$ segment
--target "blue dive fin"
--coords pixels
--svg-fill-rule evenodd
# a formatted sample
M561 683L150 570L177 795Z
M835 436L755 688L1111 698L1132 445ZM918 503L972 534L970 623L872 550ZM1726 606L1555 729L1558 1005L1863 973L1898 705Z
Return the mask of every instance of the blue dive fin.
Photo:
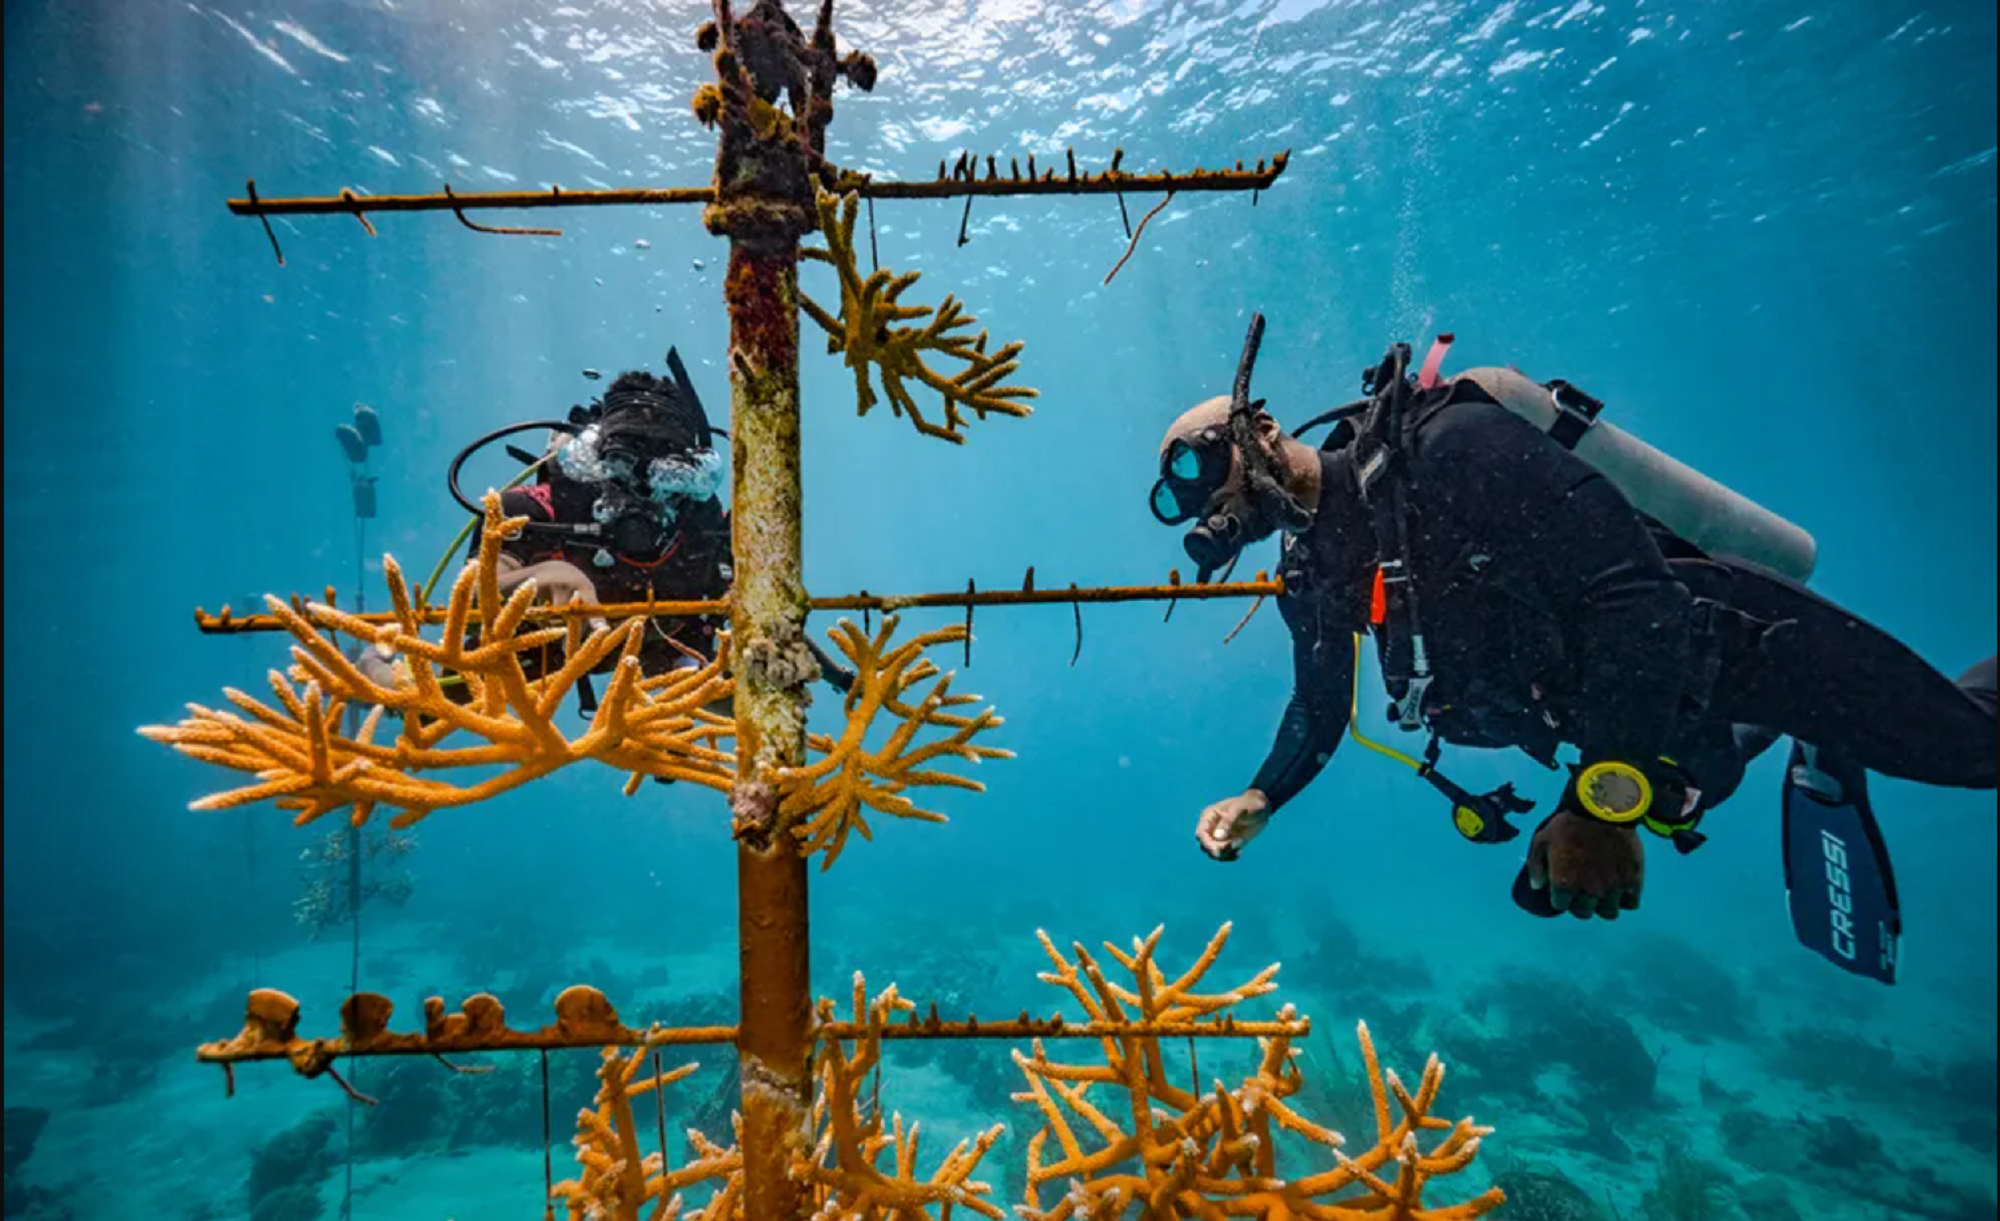
M1795 741L1786 775L1783 814L1785 877L1792 923L1801 943L1848 972L1890 984L1895 983L1901 932L1900 910L1888 852L1868 800L1865 769Z

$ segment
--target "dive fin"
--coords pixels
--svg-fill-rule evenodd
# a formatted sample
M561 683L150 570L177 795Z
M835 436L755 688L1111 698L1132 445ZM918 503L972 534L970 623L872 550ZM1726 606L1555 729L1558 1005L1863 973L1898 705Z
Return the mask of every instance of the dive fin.
M1899 902L1887 848L1868 801L1866 769L1796 741L1787 768L1783 807L1785 881L1793 927L1801 943L1848 972L1893 985L1896 979L1901 931Z

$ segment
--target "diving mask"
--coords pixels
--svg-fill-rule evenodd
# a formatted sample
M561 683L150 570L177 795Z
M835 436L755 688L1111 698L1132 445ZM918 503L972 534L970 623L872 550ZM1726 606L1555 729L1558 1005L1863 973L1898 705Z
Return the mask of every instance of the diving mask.
M1200 430L1188 437L1176 437L1168 446L1161 459L1161 476L1153 487L1149 502L1153 514L1162 524L1176 525L1199 516L1227 478L1233 463L1233 452L1225 430L1212 426Z
M1205 575L1228 565L1243 548L1284 525L1284 520L1245 485L1225 490L1236 461L1235 447L1226 428L1210 426L1183 438L1174 438L1161 458L1161 478L1154 484L1149 504L1156 519L1170 526L1195 521L1184 537L1184 551Z

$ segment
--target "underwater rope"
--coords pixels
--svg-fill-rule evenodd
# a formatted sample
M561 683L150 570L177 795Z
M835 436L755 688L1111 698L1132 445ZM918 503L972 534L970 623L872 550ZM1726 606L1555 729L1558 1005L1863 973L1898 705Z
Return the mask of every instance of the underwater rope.
M1083 623L1081 615L1081 601L1072 601L1075 636L1075 644L1072 657L1069 665L1074 668L1079 658L1083 644ZM1073 581L1070 587L1073 592L1077 587Z
M348 996L359 994L359 970L361 937L360 910L362 899L361 859L363 848L361 823L350 821L349 836L348 887L351 928L350 980ZM346 1131L344 1153L344 1187L340 1213L342 1221L347 1221L352 1215L356 1104L351 1097L346 1110ZM365 571L366 521L358 512L355 519L356 559L355 600L357 613L365 613L365 587L363 576ZM351 738L358 730L359 708L351 704L344 712L344 730ZM359 1062L349 1070L358 1078Z
M1103 284L1107 287L1118 272L1132 256L1148 222L1171 203L1175 193L1170 190L1163 200L1143 217L1131 235L1126 251L1105 277ZM1121 209L1123 202L1121 194Z
M663 1086L656 1086L654 1090L661 1157L661 1169L664 1174L671 1169L666 1133L665 1090ZM661 1054L657 1050L652 1054L655 1080L662 1080L665 1076Z
M253 907L258 893L256 823L259 816L254 806L245 806L244 818L247 884ZM256 979L262 975L260 943L256 935L256 922L251 922L251 949L253 964L252 988L256 987Z
M551 1138L550 1101L548 1055L546 1048L540 1051L540 1070L545 1189L545 1221L552 1221L554 1213Z
M1264 595L1259 595L1252 603L1249 609L1230 632L1223 639L1222 643L1227 646L1248 624L1263 604L1265 599Z

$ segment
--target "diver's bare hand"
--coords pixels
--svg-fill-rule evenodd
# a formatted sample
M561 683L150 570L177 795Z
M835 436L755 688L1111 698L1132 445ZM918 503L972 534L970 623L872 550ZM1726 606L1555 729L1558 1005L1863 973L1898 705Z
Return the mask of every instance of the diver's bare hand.
M600 599L592 579L573 564L562 560L549 560L523 565L514 557L503 554L503 562L498 584L502 596L509 594L522 583L532 578L536 583L538 597L546 597L551 605L561 606L576 602L595 604ZM600 617L591 617L587 626L592 630L608 630L608 622Z
M1269 820L1270 802L1263 792L1249 788L1243 794L1210 804L1201 814L1196 833L1198 842L1205 853L1218 861L1234 861L1245 845L1263 830Z
M399 657L390 645L378 643L372 643L361 647L352 660L356 668L363 677L383 690L392 692L411 685L408 663ZM390 717L400 717L400 711L384 708Z
M1622 911L1638 909L1644 878L1644 850L1638 831L1630 826L1612 825L1569 810L1558 810L1535 831L1529 850L1527 864L1530 884L1537 890L1549 889L1551 907L1585 919L1596 916L1615 921Z

